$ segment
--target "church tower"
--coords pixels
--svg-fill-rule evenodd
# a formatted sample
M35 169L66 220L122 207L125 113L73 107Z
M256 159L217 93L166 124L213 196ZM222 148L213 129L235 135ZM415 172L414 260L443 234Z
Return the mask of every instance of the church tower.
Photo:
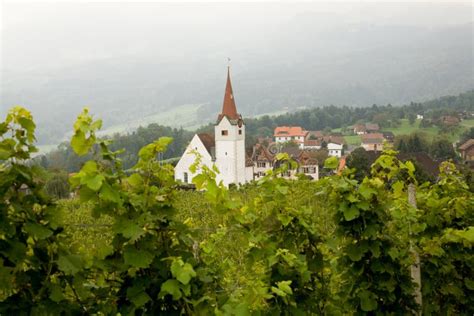
M228 66L227 79L224 98L223 102L222 111L218 116L217 122L215 126L215 161L220 173L217 177L217 181L222 180L227 187L230 183L242 184L246 182L245 169L246 156L245 153L245 126L241 115L237 111L230 78L230 70Z

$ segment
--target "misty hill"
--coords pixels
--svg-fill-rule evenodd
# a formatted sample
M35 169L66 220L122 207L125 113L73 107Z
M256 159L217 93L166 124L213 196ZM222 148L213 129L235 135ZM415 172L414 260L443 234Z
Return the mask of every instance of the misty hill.
M61 142L82 107L87 106L110 126L138 120L186 105L189 113L196 117L183 119L183 123L178 119L170 125L187 127L188 122L205 124L215 119L221 105L225 81L225 56L231 53L233 86L239 111L246 116L275 112L284 109L291 110L300 107L318 107L331 104L342 105L370 106L374 104L401 104L411 101L422 101L444 95L459 93L473 88L472 39L472 24L431 28L415 26L349 23L324 27L313 23L315 15L303 14L294 17L271 32L266 30L251 39L234 42L231 48L206 44L198 50L181 52L176 58L163 60L154 56L152 50L136 55L92 59L66 67L33 70L23 73L4 71L1 86L2 116L6 110L6 105L20 104L32 110L38 125L38 138L40 145ZM196 111L189 111L190 104L196 104Z
M375 122L384 128L393 127L398 127L401 119L407 119L411 116L416 117L416 114L423 114L428 121L434 121L442 115L455 114L461 112L474 112L474 89L455 96L446 96L421 103L412 103L397 107L386 105L388 106L355 107L356 108L328 106L307 109L274 116L265 115L259 118L245 120L246 128L246 147L251 147L259 137L272 137L274 128L283 125L301 126L307 130L344 129L356 123ZM139 149L163 136L172 137L173 141L161 158L176 161L184 152L195 132L214 133L214 123L204 126L193 132L180 129L163 126L154 123L144 127L140 127L132 132L121 135L117 134L107 137L112 140L111 150L126 150L120 156L125 168L130 168L137 163ZM52 169L62 169L72 172L78 171L84 162L91 159L92 155L79 157L73 151L68 141L59 145L57 149L36 158L44 167ZM448 131L440 131L436 138L441 139L446 136L457 141L457 137L467 129L470 123Z

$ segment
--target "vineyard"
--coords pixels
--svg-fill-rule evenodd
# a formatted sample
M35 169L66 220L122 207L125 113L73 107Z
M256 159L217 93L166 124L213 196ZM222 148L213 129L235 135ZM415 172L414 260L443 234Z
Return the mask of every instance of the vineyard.
M41 168L28 162L35 149L35 124L28 110L15 106L0 125L0 315L184 315L380 315L474 315L474 195L469 189L463 176L451 162L444 162L436 183L418 183L413 163L397 161L395 151L387 151L371 166L371 175L358 182L351 169L336 173L337 159L329 158L324 166L332 175L313 183L306 179L288 180L279 176L296 165L285 155L278 156L284 163L257 182L230 189L215 181L217 170L201 165L198 156L193 168L202 170L193 180L197 191L182 191L174 180L172 166L160 163L156 158L173 140L165 137L141 148L136 166L125 171L119 158L120 151L110 151L110 142L96 136L102 125L85 110L76 119L71 145L77 155L94 157L83 165L80 171L69 178L76 195L75 199L55 200L46 194Z

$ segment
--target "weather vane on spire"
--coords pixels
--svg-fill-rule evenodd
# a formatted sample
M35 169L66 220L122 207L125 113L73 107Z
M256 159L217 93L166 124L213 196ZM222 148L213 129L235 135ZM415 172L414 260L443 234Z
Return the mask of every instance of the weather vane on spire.
M228 66L230 69L230 64L231 60L228 56L227 58Z

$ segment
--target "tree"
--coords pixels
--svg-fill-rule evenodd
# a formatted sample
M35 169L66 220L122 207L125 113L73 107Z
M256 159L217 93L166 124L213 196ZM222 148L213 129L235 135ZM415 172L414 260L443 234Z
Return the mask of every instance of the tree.
M68 179L69 181L68 172L61 170L56 170L51 172L50 172L47 180L45 186L46 192L51 196L57 198L55 199L60 199L69 197L70 189Z
M474 139L474 127L472 127L466 131L460 136L460 140L459 143L460 145L464 143L468 140L470 139Z
M445 139L437 139L432 142L432 143L430 147L430 153L433 158L441 160L446 160L451 159L456 160L457 158L456 152L455 152L452 144L449 140Z
M346 166L350 168L355 168L356 170L354 174L354 178L360 181L365 177L370 174L370 168L371 162L369 159L369 155L365 149L360 147L354 150L346 159Z

